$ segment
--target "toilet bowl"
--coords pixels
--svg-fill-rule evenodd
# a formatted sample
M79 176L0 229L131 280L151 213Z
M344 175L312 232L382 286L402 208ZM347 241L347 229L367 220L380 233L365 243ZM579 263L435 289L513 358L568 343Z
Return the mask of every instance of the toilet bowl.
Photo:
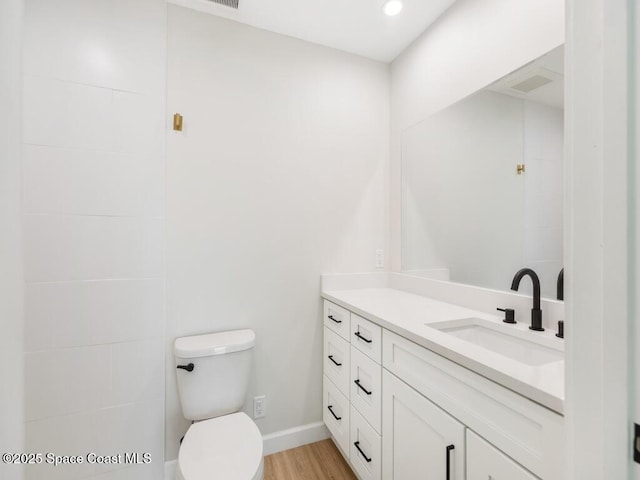
M187 431L179 449L177 472L177 480L263 480L263 440L257 425L241 410L245 402L249 380L252 352L255 342L255 335L253 331L246 329L177 338L174 344L178 390L184 417L194 422Z
M263 480L263 442L261 434L254 422L244 413L236 413L195 423L190 427L185 436L179 451L177 474L177 480L210 480L214 479L229 480Z

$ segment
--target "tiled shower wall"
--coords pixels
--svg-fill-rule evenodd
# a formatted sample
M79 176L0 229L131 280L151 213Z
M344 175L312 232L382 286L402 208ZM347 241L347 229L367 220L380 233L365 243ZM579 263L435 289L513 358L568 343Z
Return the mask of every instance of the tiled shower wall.
M64 455L150 453L151 464L82 465L55 467L44 464L27 468L27 479L158 479L163 477L164 385L164 233L166 6L163 0L25 0L23 160L23 222L25 282L26 451Z

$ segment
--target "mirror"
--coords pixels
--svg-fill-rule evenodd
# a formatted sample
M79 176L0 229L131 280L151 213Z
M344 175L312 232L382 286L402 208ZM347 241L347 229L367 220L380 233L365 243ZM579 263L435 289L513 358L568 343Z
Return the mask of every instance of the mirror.
M563 157L563 47L559 47L468 97L434 114L402 132L402 271L408 273L499 290L509 290L514 273L524 266L533 268L540 278L543 297L556 299L556 278L563 265ZM520 292L531 291L531 282L523 282ZM518 165L524 165L524 172L518 172Z

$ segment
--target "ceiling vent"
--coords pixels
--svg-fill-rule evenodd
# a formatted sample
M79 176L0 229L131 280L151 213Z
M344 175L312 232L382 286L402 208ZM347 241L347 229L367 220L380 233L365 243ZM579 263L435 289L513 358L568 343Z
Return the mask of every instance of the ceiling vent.
M239 7L239 0L209 0L210 2L225 6L236 9L240 8Z
M536 89L548 84L554 80L538 74L530 77L511 86L510 88L526 94Z

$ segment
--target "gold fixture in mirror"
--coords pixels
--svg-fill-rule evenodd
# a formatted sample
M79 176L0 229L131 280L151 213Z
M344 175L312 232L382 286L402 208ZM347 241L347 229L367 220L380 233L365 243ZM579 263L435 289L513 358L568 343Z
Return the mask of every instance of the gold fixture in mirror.
M183 127L183 118L181 114L177 113L175 113L173 117L173 130L178 131L182 131Z

